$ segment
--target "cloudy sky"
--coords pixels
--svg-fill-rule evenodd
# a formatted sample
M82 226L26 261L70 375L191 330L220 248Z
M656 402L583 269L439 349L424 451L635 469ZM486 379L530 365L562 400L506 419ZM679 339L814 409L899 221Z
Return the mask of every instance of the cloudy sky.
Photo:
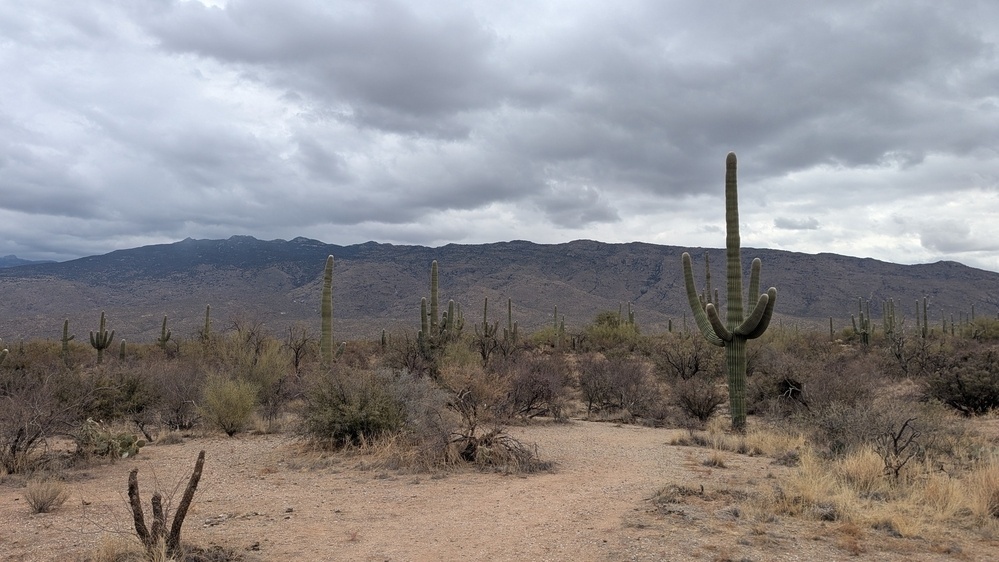
M0 3L0 255L62 260L148 244L245 234L264 239L307 237L341 245L369 241L429 245L517 240L556 243L578 239L722 247L724 155L731 150L739 155L743 245L812 253L831 252L904 263L950 260L999 271L999 2L839 1L834 2L673 0L559 1L517 0L236 0L222 1L120 0L5 0Z

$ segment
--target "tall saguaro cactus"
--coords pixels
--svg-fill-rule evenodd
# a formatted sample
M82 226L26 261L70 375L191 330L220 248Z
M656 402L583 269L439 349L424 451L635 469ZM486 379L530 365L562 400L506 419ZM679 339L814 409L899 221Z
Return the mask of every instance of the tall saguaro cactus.
M761 261L758 257L752 261L749 288L749 297L757 299L750 313L746 315L743 308L743 275L741 261L737 183L737 161L735 153L728 153L726 161L725 198L726 202L727 312L727 320L723 323L719 315L716 302L703 304L695 288L690 253L683 253L682 261L687 297L698 327L708 343L725 348L731 416L733 429L742 431L746 422L746 341L760 337L765 332L771 320L776 299L776 289L771 287L763 294L759 294Z
M90 333L90 343L97 351L97 364L103 363L103 353L105 349L109 348L114 338L115 333L114 329L109 332L105 329L106 324L105 313L106 312L102 311L99 324L99 329L96 333L92 331Z

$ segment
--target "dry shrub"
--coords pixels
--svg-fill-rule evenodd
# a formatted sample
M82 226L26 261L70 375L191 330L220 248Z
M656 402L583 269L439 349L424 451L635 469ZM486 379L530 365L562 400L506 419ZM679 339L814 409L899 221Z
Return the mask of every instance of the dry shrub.
M319 376L306 393L306 403L302 416L303 432L311 439L335 448L350 445L358 445L401 430L406 420L406 405L395 383L405 377L411 378L411 375L386 371L357 370L336 366L328 372Z
M666 414L666 404L665 393L661 384L651 375L651 365L637 358L617 356L607 358L599 354L585 355L579 364L579 385L589 411L600 410L623 413L625 418L637 417L655 420L663 419Z
M352 449L367 453L375 464L391 469L434 470L449 467L461 462L452 438L460 424L457 414L452 411L450 394L428 378L416 376L401 370L356 370L337 366L314 380L307 391L301 419L301 432L312 444L321 448Z
M562 421L565 417L564 411L568 398L568 387L571 371L563 355L536 355L522 358L514 361L509 360L497 363L494 372L498 379L506 382L507 397L504 407L509 416L530 418L541 416L547 416Z
M12 370L9 357L0 372L0 467L12 474L29 472L35 468L40 459L39 450L46 440L85 419L81 414L91 394L79 373L57 369L50 371L41 371L32 366Z
M710 345L700 334L679 332L681 333L668 333L656 338L652 342L651 356L655 366L657 374L668 381L683 380L706 376L710 378L718 376L722 370L722 355L715 346Z
M965 496L961 481L939 471L933 471L931 466L925 466L924 475L911 490L909 500L914 504L921 507L921 511L923 515L934 521L953 521L963 507Z
M48 513L60 507L69 497L69 493L64 483L54 479L45 478L29 481L25 490L24 497L28 504L31 508L33 513Z
M999 353L994 348L969 350L946 358L938 368L926 380L926 395L940 401L967 416L984 414L999 407Z
M708 421L728 399L727 393L718 385L718 378L695 377L687 380L679 379L672 387L672 396L674 401L683 413L702 424Z
M994 458L990 458L974 467L964 478L964 484L965 502L972 515L980 521L993 521L999 517L999 462Z
M213 375L207 380L203 389L200 410L207 423L231 436L244 430L251 419L253 413L257 406L258 394L258 389L256 385L246 380L232 379L219 375Z
M146 365L144 374L155 388L159 399L156 408L161 423L174 430L184 430L192 428L201 419L197 406L201 398L201 390L205 381L205 372L194 362L184 359L171 361L156 361Z
M85 562L151 562L157 557L150 557L135 538L119 534L104 534L101 538L97 546L84 558ZM163 561L167 559L164 546L163 557L158 559Z
M879 499L888 498L892 493L890 482L886 477L884 465L881 455L869 446L864 446L832 462L831 468L845 486L862 498Z

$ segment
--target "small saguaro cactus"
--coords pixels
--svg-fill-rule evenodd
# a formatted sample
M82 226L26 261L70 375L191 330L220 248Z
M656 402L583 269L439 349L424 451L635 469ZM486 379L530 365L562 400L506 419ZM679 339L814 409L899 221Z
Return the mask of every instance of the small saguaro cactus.
M733 429L743 431L746 423L746 340L757 338L765 332L772 318L777 290L771 286L766 293L759 294L761 261L758 257L753 260L750 273L749 296L757 299L750 313L745 316L743 308L743 274L742 270L739 225L737 182L737 162L735 153L728 153L726 161L725 198L726 202L727 312L727 321L723 324L715 303L702 304L695 287L690 253L684 253L682 258L685 286L689 303L699 330L709 343L725 348L731 416Z
M165 350L168 342L171 338L172 333L167 327L167 316L165 315L163 319L161 330L161 334L158 339L157 342L160 347Z
M475 336L474 342L482 358L484 366L488 364L490 357L500 344L496 336L499 328L499 321L489 324L488 317L488 297L484 297L483 318L481 325L474 325Z
M125 361L126 355L126 341L123 337L120 341L119 361Z
M61 340L62 346L62 357L65 365L70 366L70 355L69 342L75 338L75 335L69 334L69 321L67 318L64 322L62 338Z
M109 332L105 329L106 323L105 312L102 311L99 324L99 329L96 333L92 331L90 333L90 343L97 351L97 364L103 363L103 353L105 349L109 348L114 338L115 333L114 329Z

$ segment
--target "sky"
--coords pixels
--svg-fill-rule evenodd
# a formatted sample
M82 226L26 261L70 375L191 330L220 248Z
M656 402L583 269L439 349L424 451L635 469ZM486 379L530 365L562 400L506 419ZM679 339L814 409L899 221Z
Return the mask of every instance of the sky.
M999 272L999 2L871 1L565 0L410 0L87 0L5 0L0 3L0 255L60 260L191 238L311 238L342 245L370 241L433 246L523 240L555 244L578 239L723 248L725 156L738 153L742 246L810 253L829 252L901 263L951 260Z

